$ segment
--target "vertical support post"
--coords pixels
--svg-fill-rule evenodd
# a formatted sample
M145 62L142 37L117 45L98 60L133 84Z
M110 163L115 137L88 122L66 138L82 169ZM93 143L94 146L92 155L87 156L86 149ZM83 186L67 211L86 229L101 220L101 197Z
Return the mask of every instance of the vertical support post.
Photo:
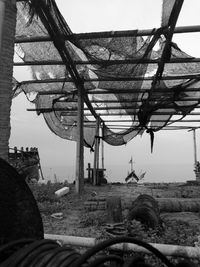
M77 134L76 153L76 170L75 187L76 193L80 194L83 192L84 188L84 138L83 129L84 113L84 109L83 94L81 88L78 88L78 102L77 121Z
M196 129L194 128L192 129L193 133L193 137L194 149L194 165L196 169L197 161L197 150L196 145L197 147L196 142Z
M88 178L89 184L91 181L91 165L92 164L88 163Z
M12 96L12 87L13 65L14 45L16 22L16 0L0 0L0 130L1 128L0 135L0 157L8 161L9 146L10 130L10 115Z
M94 158L93 175L93 185L97 185L98 176L99 160L99 127L100 121L99 116L96 120L96 126L95 141Z
M104 142L102 137L101 142L101 147L102 161L102 168L104 171ZM103 133L102 135L103 138ZM103 130L101 131L103 132Z
M4 15L5 11L5 1L1 0L0 3L0 52L1 50L2 42L3 28Z

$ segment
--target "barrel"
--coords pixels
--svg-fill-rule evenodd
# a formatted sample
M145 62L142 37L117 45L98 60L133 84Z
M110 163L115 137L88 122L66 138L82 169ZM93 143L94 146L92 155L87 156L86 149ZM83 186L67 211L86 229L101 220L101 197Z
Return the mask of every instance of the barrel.
M161 222L159 208L157 201L151 196L146 194L141 194L134 200L128 214L128 220L135 220L139 221L147 227L150 228L154 228L158 226L159 226L160 222Z

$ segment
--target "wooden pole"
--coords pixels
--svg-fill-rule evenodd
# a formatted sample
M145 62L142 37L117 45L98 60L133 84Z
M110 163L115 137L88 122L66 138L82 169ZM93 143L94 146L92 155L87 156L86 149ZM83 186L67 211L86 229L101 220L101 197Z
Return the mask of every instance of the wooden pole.
M106 81L104 82L112 81L110 82L117 81L115 82L126 81L149 81L154 80L154 76L143 77L143 76L133 76L131 77L125 77L99 78L85 78L83 81L84 83L91 82ZM21 85L30 84L56 83L56 82L60 83L61 82L73 82L73 79L71 78L56 78L54 79L32 80L24 80L20 82ZM185 75L168 76L164 76L160 79L163 80L172 80L191 79L199 79L200 77L200 75L198 74L183 74ZM96 90L90 90L86 92L91 93L98 92L98 90L94 89ZM116 90L111 89L110 92L111 93L116 93ZM103 90L99 90L100 94L103 93ZM198 88L195 88L196 91L198 91ZM167 92L167 90L164 91Z
M88 163L88 180L90 184L91 182L91 165L92 164Z
M102 159L102 168L104 172L104 142L102 137L101 141L101 145ZM101 128L102 136L103 138L103 128Z
M196 169L197 161L197 152L196 137L196 129L194 128L192 129L193 133L193 137L194 149L194 165Z
M156 34L156 31L160 28L155 28L153 29L132 30L120 31L112 31L84 33L80 33L64 36L65 40L84 39L108 38L118 37L122 37L143 36L150 36ZM15 43L40 42L45 42L52 41L52 38L49 36L44 36L28 37L20 36L15 38ZM174 33L187 33L200 32L200 25L193 25L189 26L181 26L177 27L174 29ZM168 30L166 27L166 31Z
M200 252L199 247L186 246L172 245L166 244L150 243L151 245L157 249L163 254L166 256L181 257L190 259L193 258L199 259L200 257ZM45 234L43 238L48 239L57 240L64 244L72 246L85 247L91 248L101 242L98 238L86 237L73 236L57 235L49 234ZM131 251L143 253L147 254L151 254L152 253L148 250L144 248L134 244L128 243L123 243L119 244L113 245L110 249L115 249L123 251Z
M0 52L1 50L2 41L3 27L3 23L5 11L5 1L0 0Z
M9 150L9 146L10 130L11 129L10 122L10 114L12 98L12 84L13 66L14 44L15 33L16 23L16 5L15 0L0 0L0 130L1 128L0 135L0 157L8 161Z
M47 112L58 111L63 111L72 112L77 111L77 108L75 107L70 109L66 107L64 108L43 108L31 109L27 109L27 111L35 111L43 113ZM118 106L112 106L108 107L95 107L94 110L102 111L107 110L124 110L124 109L128 110L132 110L134 108L132 107L126 107L126 108ZM170 110L172 109L174 105L169 103L168 105L162 107L162 109L167 110L169 109ZM136 110L140 109L141 105L135 105L134 110ZM86 106L84 109L85 111L89 111L89 110ZM196 108L200 108L200 105L197 105ZM193 101L195 101L194 99Z
M93 175L93 185L97 185L98 178L98 174L99 160L99 127L100 121L99 116L96 120L96 126L95 141L94 158Z
M84 188L84 140L83 129L84 113L83 106L84 108L83 95L81 88L78 88L78 103L77 122L77 134L76 153L76 168L75 187L76 193L80 194L83 192Z
M103 63L106 66L112 65L129 64L154 64L158 64L160 61L160 59L148 59L139 58L135 59L117 60L104 60ZM18 67L22 66L26 66L45 65L64 65L65 63L61 60L33 60L35 61L15 62L13 64L14 66L18 66ZM184 63L191 63L200 62L200 58L192 58L186 57L188 58L175 58L169 59L171 60L166 63L168 64L177 63L175 64ZM99 60L87 60L89 61L74 60L74 64L77 65L84 65L99 64Z
M114 94L116 93L121 94L119 93L125 94L129 94L148 93L150 89L146 88L138 89L140 88L136 89L111 89L105 90L107 89L97 90L99 89L91 90L86 90L86 91L88 95L91 94L97 95L98 94ZM50 91L40 91L39 90L38 95L71 95L76 94L77 90L66 91L56 90L52 90ZM49 82L52 83L53 82L52 80L54 79L49 80L45 79L47 80L35 80L23 82L23 84L31 83L38 83L38 81L40 81L39 83L49 83ZM191 88L191 87L188 89L184 89L184 92L199 92L199 88ZM185 101L191 101L197 99L194 97L188 97L183 99L185 99ZM164 89L159 88L154 90L156 91L154 92L159 92L163 93L163 90ZM173 91L169 88L167 90L167 87L164 91L165 93L169 93ZM152 97L151 101L155 101L157 99L156 96L154 98ZM141 102L141 100L135 100L133 101L140 102ZM105 102L110 102L112 103L114 101L110 101L108 100ZM94 99L93 101L89 101L92 103L95 103ZM122 101L119 102L129 102L128 101ZM62 79L62 82L64 82L64 79ZM99 102L101 101L97 101L95 102ZM57 82L57 81L58 80L54 81ZM132 102L132 100L129 101Z

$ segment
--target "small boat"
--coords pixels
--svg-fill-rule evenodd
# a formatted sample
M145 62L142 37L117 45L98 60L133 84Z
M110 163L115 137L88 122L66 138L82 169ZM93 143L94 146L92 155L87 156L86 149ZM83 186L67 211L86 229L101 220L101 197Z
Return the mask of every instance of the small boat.
M133 161L131 156L131 160L129 162L131 165L131 170L130 174L128 171L128 174L126 178L125 177L125 182L128 183L137 183L143 179L146 173L146 171L141 173L140 175L137 175L134 169L133 168Z

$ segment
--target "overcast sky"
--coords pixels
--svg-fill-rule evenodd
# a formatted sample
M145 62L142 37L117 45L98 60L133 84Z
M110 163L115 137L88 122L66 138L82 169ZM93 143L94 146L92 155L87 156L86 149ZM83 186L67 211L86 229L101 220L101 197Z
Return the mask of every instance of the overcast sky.
M149 135L145 134L141 137L136 137L125 146L116 147L110 146L105 144L105 166L108 180L125 182L124 180L130 167L129 161L132 155L134 162L134 166L137 172L146 171L146 181L184 181L194 179L194 175L193 168L194 164L192 132L180 130L178 131L161 131L155 134L154 152L151 155L150 148L150 139ZM161 16L161 0L103 0L99 1L95 0L56 0L57 4L71 29L74 33L83 32L121 30L148 29L154 28L160 26ZM30 104L24 95L19 95L13 102L12 106L10 147L16 146L21 147L34 146L38 147L46 178L51 178L56 174L57 178L74 180L75 170L76 146L75 142L61 139L50 132L44 121L42 115L38 116L35 113L26 111ZM200 0L185 0L183 6L178 22L177 26L196 25L200 24L199 20ZM200 57L200 33L190 34L177 34L173 40L177 43L182 50L193 56ZM85 170L89 161L93 164L93 156L88 149L85 149ZM197 152L200 156L199 145L199 130L197 130Z

